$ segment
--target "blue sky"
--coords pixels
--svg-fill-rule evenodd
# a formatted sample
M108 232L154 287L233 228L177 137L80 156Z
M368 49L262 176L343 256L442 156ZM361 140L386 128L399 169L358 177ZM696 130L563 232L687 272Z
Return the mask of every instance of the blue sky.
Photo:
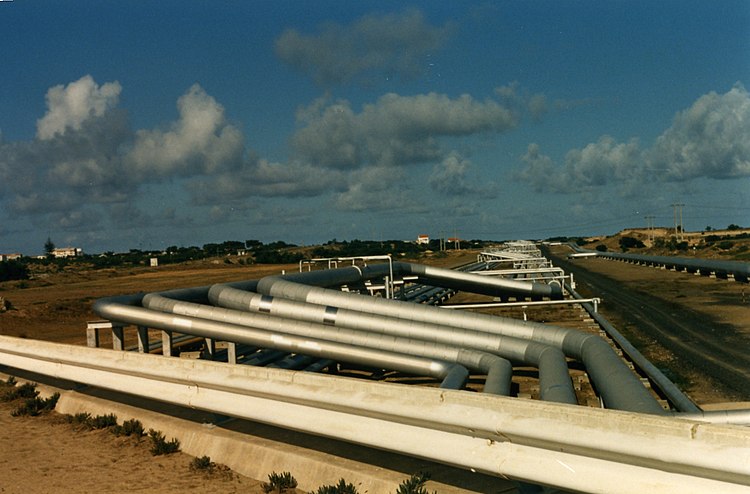
M0 3L0 68L0 252L41 253L48 235L59 246L78 246L91 253L252 239L308 244L337 239L412 239L421 233L496 240L613 233L625 227L645 226L650 215L657 225L672 225L674 203L681 203L687 230L750 223L750 1L647 1L349 2L340 1L118 2L19 0Z

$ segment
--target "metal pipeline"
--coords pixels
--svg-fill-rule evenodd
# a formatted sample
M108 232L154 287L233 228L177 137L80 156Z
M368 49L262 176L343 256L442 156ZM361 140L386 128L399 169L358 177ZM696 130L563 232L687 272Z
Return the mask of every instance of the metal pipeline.
M487 375L484 389L486 393L509 395L512 375L512 365L506 360L490 353L407 338L371 333L345 328L338 328L334 330L328 325L304 322L269 316L265 314L244 312L171 299L156 293L143 296L142 305L147 309L238 327L249 328L305 338L313 338L319 343L326 341L363 348L370 348L402 355L406 354L452 362L483 373ZM235 342L234 335L227 334L217 338ZM297 348L296 352L306 354L305 348ZM192 330L182 328L183 332L194 334Z
M414 276L423 284L473 292L493 296L519 296L535 298L544 298L559 299L563 297L561 288L559 284L550 285L497 278L488 278L481 275L434 267L402 262L397 262L390 266L386 264L375 264L361 267L354 266L332 270L324 270L290 274L283 277L289 281L297 281L306 285L325 287L330 287L361 283L366 280L388 276Z
M327 306L310 304L263 295L219 284L211 287L208 297L211 304L232 309L269 314L277 317L322 324L339 328L347 328L456 346L490 352L501 357L523 364L531 365L539 369L540 395L542 400L573 404L577 404L564 355L559 349L526 340L433 324L410 321Z
M666 414L663 408L604 340L597 336L568 329L471 312L445 311L439 308L371 297L364 297L354 294L305 285L305 273L293 276L296 283L278 276L272 276L261 279L257 284L258 293L324 306L328 305L401 319L448 326L531 340L561 349L565 354L582 361L608 408L655 414ZM317 280L325 276L323 272L316 272Z
M390 275L389 265L374 265L294 274L283 277L271 276L257 282L258 292L317 305L330 306L375 314L386 317L451 327L451 331L461 329L526 340L551 346L584 363L606 406L611 408L657 414L665 413L659 404L612 350L607 343L597 336L567 329L468 312L448 313L437 308L324 289L309 284L329 287L345 285L355 286L367 280ZM396 263L393 269L401 275L413 275L420 272L434 283L457 286L455 278L447 282L442 282L444 272L415 269L405 263ZM540 346L525 357L527 362L533 358L541 362L556 361L560 370L553 373L559 375L563 366L559 364L560 360L547 350L543 352ZM470 275L471 283L487 282L486 278L479 275ZM255 282L244 282L244 287L255 288ZM480 362L474 361L471 365L486 364L486 358ZM548 389L552 390L560 387L555 384ZM202 297L205 292L204 287L200 289ZM452 358L459 357L454 351ZM507 363L509 375L511 370Z
M229 341L288 351L346 362L387 368L413 374L430 376L442 379L441 387L459 389L463 387L468 377L468 371L462 366L452 363L389 351L366 348L286 334L282 334L221 322L212 321L184 315L178 317L138 306L143 297L139 294L130 296L106 298L97 300L94 305L94 312L108 320L166 330L170 330L225 341ZM195 306L201 305L184 302Z
M563 299L563 294L560 284L550 284L534 283L498 278L490 278L472 273L409 263L395 263L394 268L401 272L417 276L420 281L427 285L442 286L487 295L520 295L537 298Z

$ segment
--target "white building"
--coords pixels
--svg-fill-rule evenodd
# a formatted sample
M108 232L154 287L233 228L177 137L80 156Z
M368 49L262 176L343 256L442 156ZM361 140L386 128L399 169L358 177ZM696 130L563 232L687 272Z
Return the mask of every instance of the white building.
M429 244L430 240L429 236L424 234L421 234L417 236L416 244Z
M64 248L59 248L53 249L51 253L53 257L58 258L76 257L84 255L81 248L73 247L66 247Z

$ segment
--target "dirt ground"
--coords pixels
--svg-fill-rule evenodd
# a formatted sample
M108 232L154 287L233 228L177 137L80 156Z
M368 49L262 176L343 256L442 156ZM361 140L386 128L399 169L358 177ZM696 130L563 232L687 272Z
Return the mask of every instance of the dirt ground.
M73 426L62 416L54 412L36 417L14 417L10 414L21 402L0 402L0 494L85 494L139 492L180 493L234 493L257 494L262 493L261 483L227 470L215 469L213 474L190 469L193 458L182 453L154 456L150 452L151 441L147 436L139 440L128 437L118 437L106 430L82 430Z

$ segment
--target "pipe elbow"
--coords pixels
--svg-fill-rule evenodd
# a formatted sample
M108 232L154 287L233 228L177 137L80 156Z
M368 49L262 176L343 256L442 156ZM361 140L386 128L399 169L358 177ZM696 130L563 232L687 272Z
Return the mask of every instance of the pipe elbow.
M443 379L439 387L442 389L451 389L458 390L463 389L468 381L469 376L469 372L467 368L461 365L453 363L444 362L436 363L432 365L441 366L439 373L443 375Z

